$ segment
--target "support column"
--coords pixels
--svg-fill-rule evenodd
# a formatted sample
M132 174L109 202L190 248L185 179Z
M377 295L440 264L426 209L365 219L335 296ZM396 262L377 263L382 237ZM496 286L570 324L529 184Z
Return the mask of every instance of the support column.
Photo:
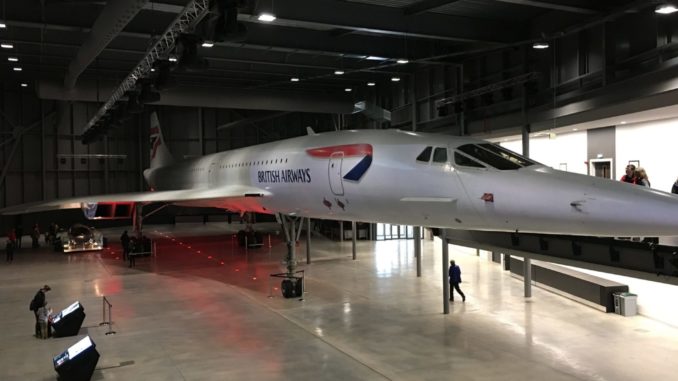
M340 238L339 241L342 242L344 241L344 234L343 221L338 221L339 225Z
M133 233L139 240L142 236L143 222L143 205L139 203L134 203L133 220Z
M356 261L357 256L356 247L357 234L356 227L356 223L355 221L351 221L352 235L352 259Z
M421 226L413 226L414 242L414 250L416 261L417 277L421 277L421 258L422 254L421 237Z
M443 308L444 314L449 314L449 308L450 288L448 272L449 270L449 246L446 239L446 230L441 228L440 233L440 237L442 241L442 252L443 256L441 268L442 270L443 292Z
M306 254L307 258L306 259L306 263L309 264L311 263L311 255L310 257L311 249L311 219L309 216L307 219L307 229L306 250Z
M531 259L523 257L523 264L524 286L524 298L528 298L532 296L531 289Z

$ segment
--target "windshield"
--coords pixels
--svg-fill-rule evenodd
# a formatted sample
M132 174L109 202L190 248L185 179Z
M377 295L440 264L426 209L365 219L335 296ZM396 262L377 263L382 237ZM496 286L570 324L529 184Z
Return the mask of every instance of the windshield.
M537 164L537 163L502 147L494 144L485 143L483 144L469 144L458 147L458 150L485 164L500 170L513 170Z

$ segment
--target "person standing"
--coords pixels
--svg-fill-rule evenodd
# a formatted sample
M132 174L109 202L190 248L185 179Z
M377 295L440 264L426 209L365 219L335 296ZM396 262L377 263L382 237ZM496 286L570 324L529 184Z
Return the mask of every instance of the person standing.
M465 301L465 294L461 290L459 285L461 282L461 272L460 267L456 264L454 260L450 260L450 266L448 272L450 287L450 301L454 301L454 289L461 295L463 303Z
M36 224L34 224L33 229L31 233L32 243L32 248L34 248L34 249L39 247L39 243L40 233L39 226L36 222Z
M51 290L50 286L44 285L36 294L33 299L30 305L30 309L34 312L35 320L35 336L39 338L42 337L40 321L38 311L40 308L46 305L46 298L45 293Z
M639 167L637 171L638 184L646 187L650 187L651 185L645 169Z
M121 244L123 251L123 261L126 261L130 251L129 252L130 244L130 238L128 235L127 231L125 230L122 234L120 238Z
M625 175L622 176L621 181L634 184L638 184L638 178L636 175L636 169L635 165L629 163L626 167L625 171Z
M7 239L5 248L6 254L6 262L13 262L14 252L14 244L12 240Z

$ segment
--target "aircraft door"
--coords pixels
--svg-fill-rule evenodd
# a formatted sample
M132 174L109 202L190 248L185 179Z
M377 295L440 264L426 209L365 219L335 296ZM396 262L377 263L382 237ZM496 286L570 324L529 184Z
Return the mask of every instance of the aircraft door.
M213 187L217 186L218 178L218 166L216 161L212 161L214 162L211 162L208 170L208 187L212 188Z
M328 170L329 182L331 190L335 195L340 196L344 194L343 184L342 179L342 168L344 153L342 152L335 152L331 154L329 159Z

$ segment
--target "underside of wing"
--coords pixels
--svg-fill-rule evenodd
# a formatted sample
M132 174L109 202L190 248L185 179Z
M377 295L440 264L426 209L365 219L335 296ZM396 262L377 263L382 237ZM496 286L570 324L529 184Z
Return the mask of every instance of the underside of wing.
M193 203L197 205L210 204L212 200L216 206L219 200L232 200L271 196L270 192L252 186L233 185L204 189L196 189L161 191L138 192L77 197L25 204L8 207L0 210L1 215L13 215L63 209L72 209L83 208L90 204L109 203L145 203L161 202L187 204Z

